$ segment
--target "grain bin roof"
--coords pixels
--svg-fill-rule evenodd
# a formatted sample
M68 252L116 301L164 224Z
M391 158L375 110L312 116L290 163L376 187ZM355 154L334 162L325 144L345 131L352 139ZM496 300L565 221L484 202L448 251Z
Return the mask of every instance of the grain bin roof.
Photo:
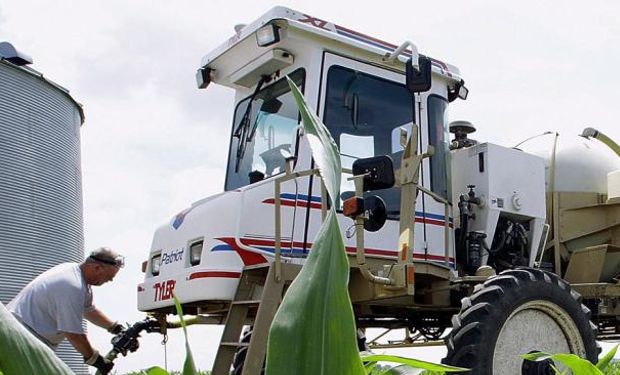
M4 58L0 57L0 64L5 65L33 76L48 84L64 94L77 106L80 116L81 120L81 124L83 124L85 120L85 117L82 104L76 101L70 94L69 90L50 80L43 76L43 74L27 66L20 66L13 63Z

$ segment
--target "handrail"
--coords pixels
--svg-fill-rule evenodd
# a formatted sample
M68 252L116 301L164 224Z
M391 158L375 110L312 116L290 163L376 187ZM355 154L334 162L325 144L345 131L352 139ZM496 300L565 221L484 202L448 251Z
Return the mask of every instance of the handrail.
M274 248L275 263L274 261L275 269L274 277L276 282L280 282L281 280L281 221L281 184L288 181L303 177L315 175L319 175L319 170L315 168L299 172L292 172L292 161L287 160L287 163L285 169L285 174L276 178L274 185L274 206L275 213L274 217L275 221L275 250ZM321 201L326 201L322 194Z

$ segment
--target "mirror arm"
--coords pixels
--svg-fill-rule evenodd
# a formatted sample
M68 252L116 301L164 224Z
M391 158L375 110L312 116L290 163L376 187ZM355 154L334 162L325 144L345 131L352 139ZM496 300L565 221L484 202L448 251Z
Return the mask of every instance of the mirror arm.
M395 50L391 54L389 53L384 56L383 61L393 63L397 58L400 55L409 47L411 48L411 56L413 65L416 70L420 69L419 68L419 62L418 64L419 57L418 48L413 42L409 41L405 41Z

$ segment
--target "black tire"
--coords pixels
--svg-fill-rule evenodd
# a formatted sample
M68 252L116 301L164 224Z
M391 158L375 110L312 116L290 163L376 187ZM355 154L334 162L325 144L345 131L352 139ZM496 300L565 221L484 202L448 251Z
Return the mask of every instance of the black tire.
M452 317L453 328L447 339L448 356L441 362L471 369L471 374L481 375L536 374L545 372L523 371L523 362L520 355L535 351L541 351L554 353L563 352L575 353L596 364L600 350L596 341L596 327L590 322L590 312L581 302L581 296L570 288L569 284L554 274L534 269L518 269L505 271L474 288L474 294L462 300L460 313Z
M233 360L233 366L232 375L241 375L248 350L248 346L239 347L239 348L235 354ZM253 326L249 326L243 333L240 342L249 344L253 330ZM264 362L262 367L260 375L264 375L265 369L265 365Z
M233 367L231 375L241 375L247 353L248 347L240 347L235 354L233 361ZM363 330L357 329L357 337L358 349L362 352L367 352L370 350L367 344L365 333ZM249 343L252 333L254 327L250 327L243 331L242 337L240 341L242 343ZM263 367L261 371L261 375L264 375L265 369L265 365L263 362Z

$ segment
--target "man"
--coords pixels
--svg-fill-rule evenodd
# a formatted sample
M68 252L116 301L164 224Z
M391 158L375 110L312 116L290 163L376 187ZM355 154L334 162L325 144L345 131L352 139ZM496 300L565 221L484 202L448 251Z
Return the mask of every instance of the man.
M124 258L109 248L104 247L94 250L83 263L64 263L54 267L35 278L11 301L7 307L21 323L42 341L54 350L65 337L76 350L83 355L86 363L97 368L104 375L109 373L114 364L96 351L90 343L83 327L83 319L85 318L95 325L106 329L113 334L118 334L123 330L123 326L109 318L92 304L92 293L91 286L98 286L112 280L124 265Z

